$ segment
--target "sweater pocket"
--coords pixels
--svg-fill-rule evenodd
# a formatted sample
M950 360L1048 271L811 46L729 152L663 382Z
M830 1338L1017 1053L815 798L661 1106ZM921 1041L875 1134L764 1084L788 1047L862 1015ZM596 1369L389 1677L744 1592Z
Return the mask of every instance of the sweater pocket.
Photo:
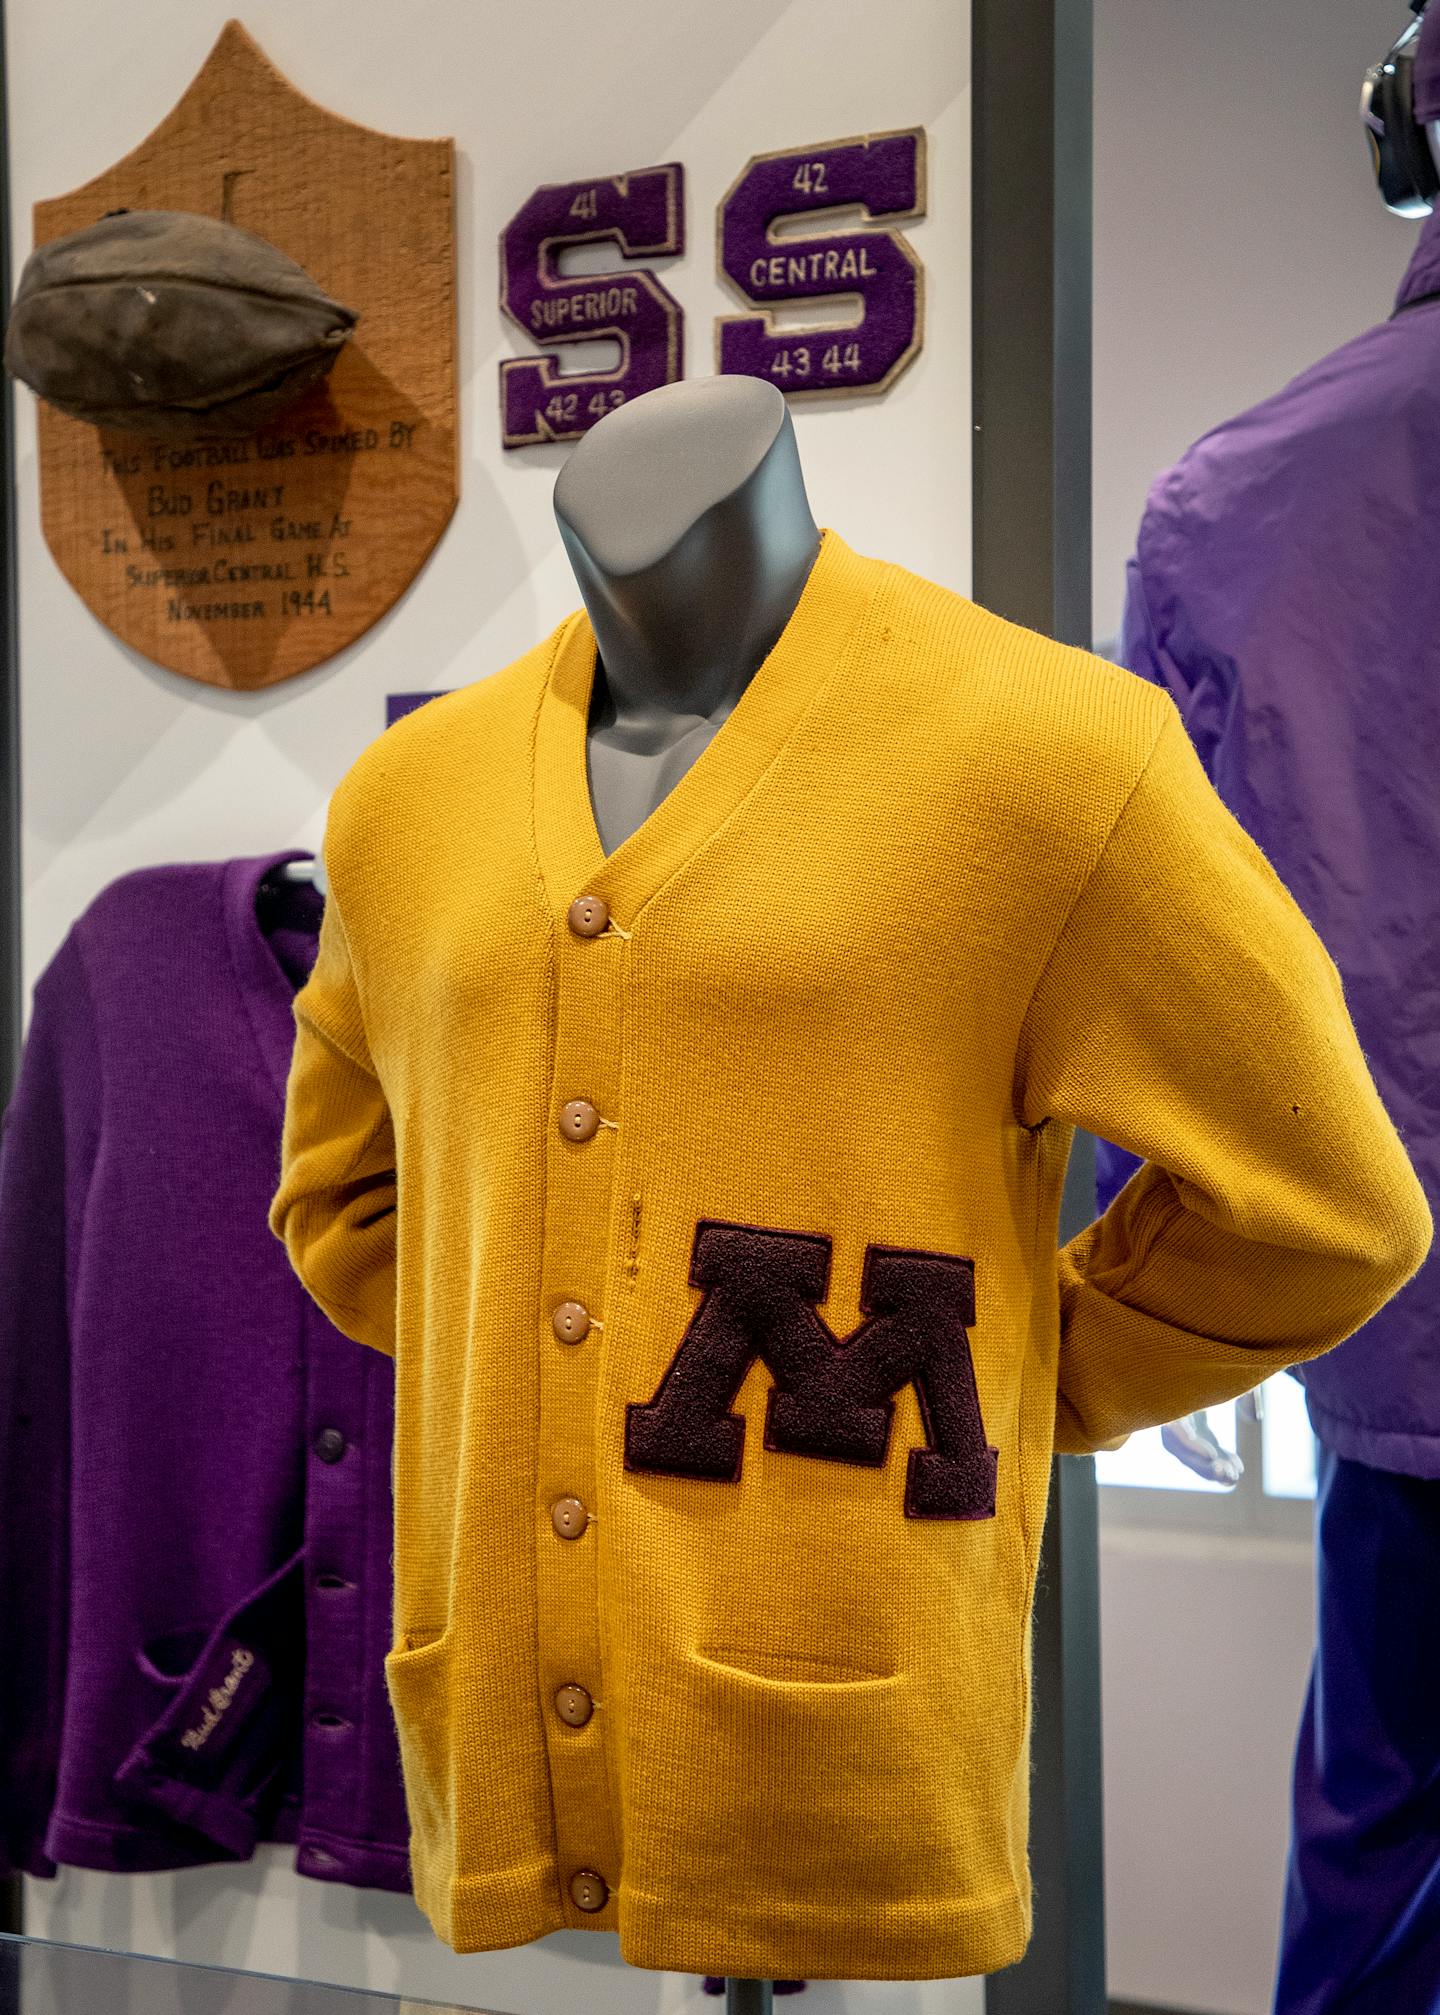
M985 1831L988 1803L971 1812L964 1789L975 1777L974 1762L937 1714L929 1684L907 1670L878 1671L793 1649L706 1642L666 1663L627 1714L626 1881L647 1896L724 1893L727 1911L761 1924L790 1915L819 1921L839 1912L907 1910L914 1895L986 1858L975 1830Z
M384 1659L385 1678L397 1729L409 1823L412 1882L418 1899L436 1883L449 1882L453 1857L451 1818L453 1807L451 1782L454 1714L450 1633L416 1631L405 1634Z
M895 1673L787 1651L769 1651L747 1647L708 1645L696 1648L696 1662L721 1674L770 1681L792 1686L849 1689L889 1685L897 1678Z
M293 1753L301 1701L300 1648L303 1644L303 1552L296 1552L215 1622L154 1634L134 1649L131 1687L140 1734L115 1771L114 1787L126 1801L160 1811L241 1859L268 1833Z

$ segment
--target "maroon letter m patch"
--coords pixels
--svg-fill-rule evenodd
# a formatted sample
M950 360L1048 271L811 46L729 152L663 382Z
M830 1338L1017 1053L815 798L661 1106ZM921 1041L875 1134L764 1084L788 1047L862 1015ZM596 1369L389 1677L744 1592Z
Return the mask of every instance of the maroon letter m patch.
M829 1237L704 1220L697 1224L689 1278L704 1295L651 1401L627 1405L625 1465L628 1470L734 1483L742 1472L745 1423L731 1408L754 1359L762 1359L773 1377L763 1443L770 1450L871 1467L883 1466L889 1449L894 1395L913 1384L918 1396L928 1445L909 1451L904 1513L915 1518L976 1519L995 1514L997 1451L986 1443L967 1332L975 1322L974 1263L951 1255L872 1245L866 1248L860 1299L864 1320L847 1338L836 1339L817 1311L827 1292L832 1247Z

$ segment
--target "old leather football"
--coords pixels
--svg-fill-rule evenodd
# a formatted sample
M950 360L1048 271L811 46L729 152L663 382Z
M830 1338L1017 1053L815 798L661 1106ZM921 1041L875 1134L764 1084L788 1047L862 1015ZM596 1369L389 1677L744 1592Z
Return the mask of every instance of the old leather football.
M172 440L247 434L272 420L329 370L359 317L329 298L300 265L265 240L214 218L186 212L119 211L36 249L25 264L10 318L4 352L6 368L59 410L94 424Z

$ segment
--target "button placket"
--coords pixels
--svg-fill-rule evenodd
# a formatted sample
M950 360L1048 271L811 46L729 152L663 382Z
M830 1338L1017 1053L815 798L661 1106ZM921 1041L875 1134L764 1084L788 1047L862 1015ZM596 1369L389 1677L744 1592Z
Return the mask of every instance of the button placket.
M358 1653L363 1603L365 1504L367 1489L372 1487L366 1408L369 1368L316 1311L307 1310L304 1329L308 1418L314 1459L307 1468L304 1520L306 1554L303 1801L296 1858L302 1869L327 1872L342 1866L339 1856L310 1836L342 1837L351 1822L361 1747L364 1663Z
M536 1557L540 1706L547 1744L555 1829L556 1874L565 1922L594 1925L619 1881L618 1829L610 1807L600 1649L598 1570L602 1544L595 1456L598 1373L616 1148L623 1117L618 1110L622 968L627 936L611 922L605 899L583 890L557 916L552 1118L548 1130L540 1305L537 1312L539 1426Z

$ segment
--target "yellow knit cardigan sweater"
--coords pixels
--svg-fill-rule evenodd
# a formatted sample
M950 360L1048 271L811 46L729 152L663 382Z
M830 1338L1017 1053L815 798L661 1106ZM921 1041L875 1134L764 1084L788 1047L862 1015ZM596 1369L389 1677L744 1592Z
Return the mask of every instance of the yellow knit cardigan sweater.
M596 641L580 610L505 671L430 702L367 748L333 795L324 847L331 888L313 974L298 995L280 1180L269 1219L311 1295L345 1333L396 1358L395 1617L387 1675L402 1744L417 1899L439 1935L461 1952L521 1943L566 1925L614 1929L634 1964L747 1976L920 1978L991 1971L1016 1959L1028 1939L1029 1620L1052 1450L1086 1451L1238 1392L1354 1331L1418 1266L1430 1239L1428 1208L1359 1053L1335 970L1298 908L1206 782L1169 698L1119 669L1014 627L896 565L860 556L830 530L789 625L710 744L638 830L606 857L587 796L586 726ZM1107 1215L1056 1255L1057 1210L1072 1128L1079 1124L1147 1158Z

